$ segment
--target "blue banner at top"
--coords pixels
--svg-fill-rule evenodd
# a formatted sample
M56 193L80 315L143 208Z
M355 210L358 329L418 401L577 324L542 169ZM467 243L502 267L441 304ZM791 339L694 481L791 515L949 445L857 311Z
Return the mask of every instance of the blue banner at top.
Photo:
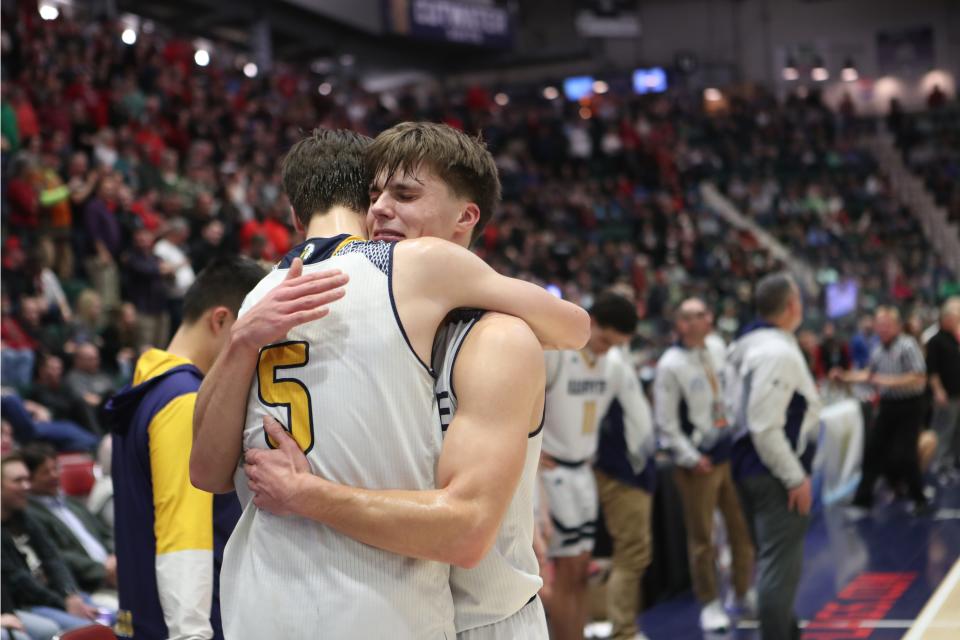
M462 0L384 0L386 24L389 31L396 34L422 39L486 47L509 48L512 44L512 26L509 12L505 7L488 4L477 4Z

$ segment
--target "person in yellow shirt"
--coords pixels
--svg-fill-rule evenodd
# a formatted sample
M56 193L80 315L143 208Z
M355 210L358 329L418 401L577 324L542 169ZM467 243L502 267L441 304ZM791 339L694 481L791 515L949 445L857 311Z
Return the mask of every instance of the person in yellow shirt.
M261 268L248 259L233 257L212 262L198 277L184 298L184 321L166 350L150 349L137 360L133 381L108 402L106 410L113 440L112 473L114 480L115 529L120 611L115 631L122 637L186 639L222 638L217 593L220 560L223 548L241 512L235 493L214 496L191 486L189 472L194 404L203 375L209 370L226 341L244 297L264 275Z

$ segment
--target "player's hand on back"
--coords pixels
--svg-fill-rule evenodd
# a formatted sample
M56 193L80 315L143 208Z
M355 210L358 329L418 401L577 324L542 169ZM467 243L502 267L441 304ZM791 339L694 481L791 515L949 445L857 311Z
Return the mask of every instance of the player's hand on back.
M265 345L281 340L292 328L321 318L329 313L329 305L344 296L348 276L337 270L326 270L303 274L303 262L297 257L291 265L283 282L275 288L237 320L232 329L232 339L257 351Z
M298 475L312 473L309 464L305 456L289 433L276 420L269 416L265 416L263 422L265 431L278 446L274 449L251 449L244 453L244 470L248 478L249 489L254 493L253 503L259 508L280 516L294 514L295 497L298 490Z

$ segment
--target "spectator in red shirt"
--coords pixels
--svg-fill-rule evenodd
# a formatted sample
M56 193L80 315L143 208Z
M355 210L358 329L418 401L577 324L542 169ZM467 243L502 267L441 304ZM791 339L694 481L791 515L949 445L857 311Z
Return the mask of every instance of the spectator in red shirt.
M13 160L10 172L10 178L6 186L9 208L7 214L10 227L13 232L27 238L32 237L35 233L39 225L39 216L40 208L38 196L32 182L32 174L35 169L35 161L33 157L23 152Z
M4 292L0 298L0 310L2 314L0 321L0 385L5 386L13 386L21 390L25 389L29 384L32 378L35 359L35 349L40 345L23 328L13 312L13 305L8 293Z

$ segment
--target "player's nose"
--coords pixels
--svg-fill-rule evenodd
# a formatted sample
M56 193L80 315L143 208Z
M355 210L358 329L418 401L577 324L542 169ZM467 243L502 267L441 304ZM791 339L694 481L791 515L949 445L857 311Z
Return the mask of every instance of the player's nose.
M378 219L388 219L394 217L392 201L387 193L381 193L377 198L371 201L370 208L370 213Z

